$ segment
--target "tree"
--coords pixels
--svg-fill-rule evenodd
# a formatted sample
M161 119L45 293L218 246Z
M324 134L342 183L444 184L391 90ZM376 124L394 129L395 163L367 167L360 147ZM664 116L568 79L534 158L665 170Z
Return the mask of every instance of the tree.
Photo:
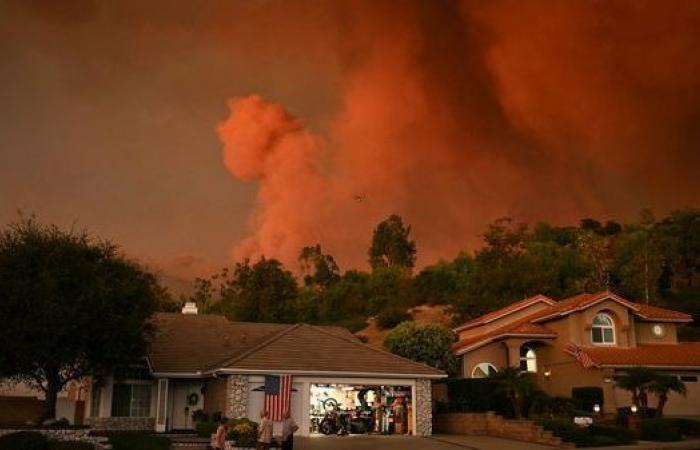
M299 260L304 276L304 282L306 286L321 290L326 289L336 282L340 279L339 268L333 257L329 254L324 253L320 244L313 246L307 246L303 248L299 256Z
M369 263L373 270L387 267L392 268L397 267L409 271L415 266L416 252L416 246L414 241L410 239L409 234L410 236L411 226L405 226L402 219L397 215L391 215L388 219L379 223L374 231L371 246L368 252L369 258Z
M639 366L628 369L625 374L618 377L616 381L616 387L629 391L632 395L632 401L635 406L645 411L648 406L648 394L650 386L658 376L655 371L646 367Z
M686 385L676 376L664 374L658 374L649 385L648 390L656 395L658 399L657 412L657 417L662 417L664 408L668 400L668 396L670 392L674 392L684 396L686 395Z
M220 288L220 299L213 309L218 310L232 320L255 322L291 323L296 321L295 310L295 303L299 292L295 277L275 259L267 259L263 257L259 261L252 265L248 259L236 264L232 273L224 272L225 276Z
M0 321L3 325L0 329L0 376L26 382L45 393L46 399L43 419L55 417L57 395L68 382L90 376L99 378L120 365L133 362L145 354L151 327L149 320L158 301L159 289L155 277L136 264L119 255L116 246L108 242L97 241L85 232L63 231L54 226L41 226L32 217L11 225L0 233Z
M455 334L449 329L443 326L431 324L421 325L411 322L404 322L388 333L384 341L384 345L391 353L420 362L450 373L454 373L456 366L456 360L452 351L452 346L456 340Z
M495 372L489 374L488 378L496 382L500 390L504 393L511 403L516 419L527 413L525 410L526 401L533 393L536 389L534 381L527 373L523 373L518 367L504 367Z

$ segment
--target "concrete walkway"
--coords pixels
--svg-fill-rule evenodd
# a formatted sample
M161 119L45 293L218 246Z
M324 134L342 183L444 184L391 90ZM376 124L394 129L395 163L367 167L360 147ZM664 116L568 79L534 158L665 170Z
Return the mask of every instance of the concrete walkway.
M345 437L330 436L305 438L299 437L295 439L295 450L458 450L462 449L473 450L552 450L553 447L539 445L485 436L436 436L428 438L393 436L372 436L352 435Z

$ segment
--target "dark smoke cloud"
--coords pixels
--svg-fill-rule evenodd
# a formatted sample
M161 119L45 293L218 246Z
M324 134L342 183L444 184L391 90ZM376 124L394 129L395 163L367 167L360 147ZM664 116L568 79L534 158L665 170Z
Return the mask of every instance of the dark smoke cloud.
M663 211L700 199L699 162L700 60L694 51L700 43L698 2L676 3L672 9L655 2L442 2L410 2L352 2L337 10L339 35L318 37L332 43L327 50L344 63L342 74L342 104L320 137L298 127L303 118L291 118L282 107L255 97L233 100L232 114L222 128L226 164L237 176L245 178L236 167L251 157L258 162L259 202L250 237L237 250L237 255L266 254L293 262L300 246L319 241L350 264L361 264L372 225L394 211L413 225L423 263L451 255L470 244L489 221L508 214L520 220L550 220L567 223L589 215L632 219L643 206ZM271 109L285 119L273 127L265 118ZM263 142L253 146L235 139L253 134ZM367 194L367 202L353 202L353 193Z

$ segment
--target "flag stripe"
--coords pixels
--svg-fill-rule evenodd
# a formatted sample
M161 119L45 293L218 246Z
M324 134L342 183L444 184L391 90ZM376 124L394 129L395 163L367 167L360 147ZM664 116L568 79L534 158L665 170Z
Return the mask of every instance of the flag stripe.
M292 377L289 375L284 375L279 377L279 388L276 393L270 393L266 386L264 401L264 408L269 414L271 420L276 421L281 421L285 412L291 407L291 393Z

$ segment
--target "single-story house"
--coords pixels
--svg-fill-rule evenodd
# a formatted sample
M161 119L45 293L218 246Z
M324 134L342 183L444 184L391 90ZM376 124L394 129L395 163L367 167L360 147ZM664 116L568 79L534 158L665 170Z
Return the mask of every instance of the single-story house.
M155 316L156 333L144 366L127 368L94 385L88 408L88 422L95 428L124 429L150 429L160 432L193 428L193 411L201 410L208 414L219 412L230 418L247 417L257 421L265 398L265 376L292 376L290 412L300 426L299 435L318 433L321 420L331 405L351 417L358 433L377 423L363 419L380 404L388 423L393 421L392 403L397 401L408 408L404 424L385 430L418 435L431 435L431 381L445 377L444 373L436 369L395 355L363 343L344 328L325 326L232 322L221 316L198 314L189 304L182 313L160 313Z
M631 405L631 393L615 387L615 378L631 367L644 366L679 377L686 384L687 396L671 395L665 409L667 415L687 416L700 415L700 342L678 342L677 328L692 321L692 317L684 313L627 300L611 292L606 292L586 293L559 301L540 295L528 298L469 321L455 328L459 341L453 346L460 363L460 376L467 378L479 378L506 366L520 367L522 371L534 373L539 387L552 396L571 396L573 387L601 386L604 394L604 412L614 412L617 408Z

